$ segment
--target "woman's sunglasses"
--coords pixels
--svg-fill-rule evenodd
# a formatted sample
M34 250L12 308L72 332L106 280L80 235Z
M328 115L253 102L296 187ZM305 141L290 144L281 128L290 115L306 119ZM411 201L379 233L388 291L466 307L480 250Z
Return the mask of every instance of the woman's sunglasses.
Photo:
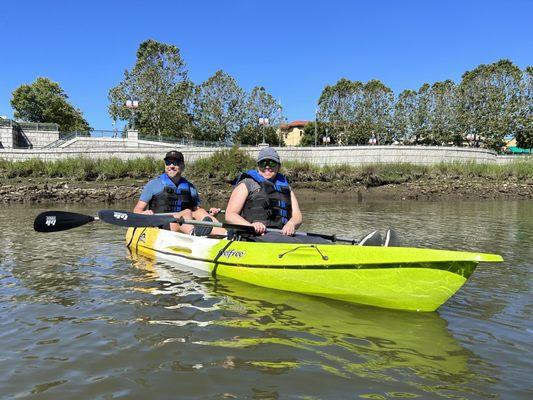
M273 160L263 160L258 162L258 166L263 169L267 167L272 168L274 168L279 165L279 163Z
M166 166L175 165L173 166L178 166L182 163L180 161L176 160L164 160Z

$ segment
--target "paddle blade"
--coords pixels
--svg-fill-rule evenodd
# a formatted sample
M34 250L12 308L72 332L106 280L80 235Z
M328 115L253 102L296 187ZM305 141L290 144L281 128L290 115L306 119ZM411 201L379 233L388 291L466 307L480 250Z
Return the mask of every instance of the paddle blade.
M99 219L107 223L124 227L155 227L165 225L171 222L175 222L175 220L172 216L156 215L146 215L129 212L112 210L99 210L98 215Z
M54 232L67 230L81 226L96 220L94 217L82 214L60 211L46 211L37 216L34 222L34 230L38 232Z

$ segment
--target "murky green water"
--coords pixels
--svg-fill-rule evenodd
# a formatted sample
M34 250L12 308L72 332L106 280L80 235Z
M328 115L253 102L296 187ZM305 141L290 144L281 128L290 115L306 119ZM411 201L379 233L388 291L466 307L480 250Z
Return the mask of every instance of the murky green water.
M308 230L359 237L370 228L396 227L406 245L496 252L503 255L506 263L480 265L469 282L436 313L419 314L377 309L260 288L224 279L216 283L143 258L132 258L124 245L122 229L99 223L56 234L38 234L32 231L32 220L45 207L2 206L0 216L3 228L0 238L0 392L2 398L77 399L111 398L286 399L375 399L406 398L524 399L533 397L531 350L533 343L531 276L533 253L533 202L403 203L357 204L350 199L340 199L338 205L302 199ZM72 211L93 213L98 207L68 207Z

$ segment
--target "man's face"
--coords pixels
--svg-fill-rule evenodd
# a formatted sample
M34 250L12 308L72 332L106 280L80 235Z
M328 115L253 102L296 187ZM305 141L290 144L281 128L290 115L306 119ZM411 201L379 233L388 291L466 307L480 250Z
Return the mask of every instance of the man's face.
M178 160L171 158L167 159L165 159L165 171L167 175L171 178L180 177L183 171L184 167L184 163L178 161Z

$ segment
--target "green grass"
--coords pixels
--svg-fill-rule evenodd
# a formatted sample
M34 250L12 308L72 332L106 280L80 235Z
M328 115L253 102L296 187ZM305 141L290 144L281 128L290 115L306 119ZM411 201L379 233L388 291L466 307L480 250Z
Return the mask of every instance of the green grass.
M373 164L361 166L331 165L321 167L307 163L295 162L283 163L283 171L293 183L338 182L345 184L361 183L371 187L391 183L400 183L417 180L422 178L437 179L441 177L468 178L478 177L499 180L513 179L533 179L533 158L523 158L513 163L500 165L492 164L457 163L445 163L429 166L416 165L403 163L393 164ZM82 181L125 179L129 178L140 179L149 179L163 172L163 161L152 158L143 158L131 160L121 160L117 158L95 160L81 157L55 161L44 161L36 159L12 162L0 159L0 179L23 178L59 178ZM192 181L229 182L241 172L255 166L254 160L243 152L235 148L218 151L210 157L188 164L185 173Z

